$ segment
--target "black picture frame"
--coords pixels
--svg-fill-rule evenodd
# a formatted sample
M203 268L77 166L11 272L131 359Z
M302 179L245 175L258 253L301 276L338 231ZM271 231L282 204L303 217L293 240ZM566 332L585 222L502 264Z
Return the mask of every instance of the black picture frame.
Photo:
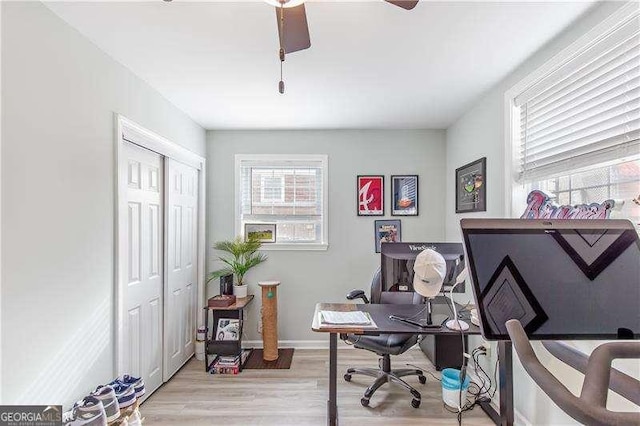
M376 253L380 253L381 249L381 242L402 242L401 233L401 220L397 219L393 220L374 220L375 243L375 247Z
M455 174L455 213L465 213L486 211L486 156L464 165L456 169Z
M419 199L419 175L392 175L391 178L391 216L419 216L419 207L418 203Z

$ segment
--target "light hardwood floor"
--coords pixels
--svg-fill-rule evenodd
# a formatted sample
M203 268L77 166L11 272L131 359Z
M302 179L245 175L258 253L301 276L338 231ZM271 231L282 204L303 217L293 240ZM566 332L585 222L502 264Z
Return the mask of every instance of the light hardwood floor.
M238 375L212 375L204 373L204 363L193 358L167 383L150 397L141 407L142 415L146 418L145 425L297 425L326 425L326 403L328 396L328 350L307 350L295 350L291 370L245 370ZM368 408L361 407L360 400L365 389L374 379L355 375L349 384L342 377L347 367L373 367L377 365L377 356L364 350L340 349L338 355L338 405L340 425L392 426L399 425L457 425L456 416L443 408L440 383L427 374L427 384L419 384L417 377L410 377L406 380L422 393L422 404L417 410L410 406L411 397L408 392L399 386L386 384L375 393ZM411 350L400 356L392 358L392 368L405 368L405 363L409 363L440 376L420 350ZM477 406L473 411L465 413L463 417L463 425L492 425L489 417Z

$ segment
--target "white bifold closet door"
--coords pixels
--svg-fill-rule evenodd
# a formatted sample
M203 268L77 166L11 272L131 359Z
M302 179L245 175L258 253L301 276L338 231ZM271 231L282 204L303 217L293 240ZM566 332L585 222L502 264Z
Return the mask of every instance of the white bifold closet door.
M169 379L194 353L195 348L197 288L198 204L198 170L170 158L166 158L166 213L168 217L166 230L167 282L165 289L165 317L164 366L165 380Z
M123 372L143 377L149 395L163 383L162 364L163 326L163 232L164 227L163 214L163 159L161 155L125 141L124 146L124 159L119 164L121 176L126 178L125 202L120 207L127 210L121 212L126 224L121 233L126 242L125 250L120 255L124 267L121 273L121 279L124 285L121 296L124 307L123 330Z

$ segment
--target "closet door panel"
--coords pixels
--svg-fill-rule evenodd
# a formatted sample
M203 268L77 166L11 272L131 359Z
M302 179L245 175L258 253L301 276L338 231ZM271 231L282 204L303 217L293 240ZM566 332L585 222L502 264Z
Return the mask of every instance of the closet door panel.
M165 381L169 379L195 352L196 315L197 263L197 254L198 170L172 159L166 159L168 183L166 205L169 216L167 234L167 256L170 266L167 271L167 284L165 293L167 297L165 331Z
M121 352L125 358L122 364L125 371L118 372L143 377L149 395L163 383L161 371L162 350L161 339L163 327L162 307L163 303L163 191L163 160L161 155L125 141L123 148L124 157L120 163L121 175L125 181L121 187L126 188L123 194L126 198L125 229L121 231L127 241L120 256L120 263L125 267L120 276L122 292L120 296L125 309L123 329L124 337L122 341L126 347Z

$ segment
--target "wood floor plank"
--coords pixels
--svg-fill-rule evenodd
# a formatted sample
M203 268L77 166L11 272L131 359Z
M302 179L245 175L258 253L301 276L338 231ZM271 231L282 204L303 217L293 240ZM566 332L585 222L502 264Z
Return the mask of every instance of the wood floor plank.
M146 425L198 425L317 426L326 424L326 404L328 396L328 350L298 349L294 355L291 368L287 370L245 370L238 375L213 375L204 373L204 363L195 359L190 360L176 375L143 403L141 409ZM406 380L422 394L422 404L417 410L410 406L411 396L407 391L397 385L386 384L377 391L371 399L370 407L362 407L360 402L363 392L374 379L363 376L356 376L348 383L341 377L347 367L376 367L378 360L376 355L367 351L352 349L340 349L338 356L338 404L340 425L388 426L393 425L457 425L456 416L445 409L442 400L440 383L427 374L427 383L421 386L416 377L410 377ZM403 368L408 363L439 376L423 353L418 350L412 350L402 355L392 358L392 368ZM477 407L463 416L463 424L470 426L492 425L491 420Z

